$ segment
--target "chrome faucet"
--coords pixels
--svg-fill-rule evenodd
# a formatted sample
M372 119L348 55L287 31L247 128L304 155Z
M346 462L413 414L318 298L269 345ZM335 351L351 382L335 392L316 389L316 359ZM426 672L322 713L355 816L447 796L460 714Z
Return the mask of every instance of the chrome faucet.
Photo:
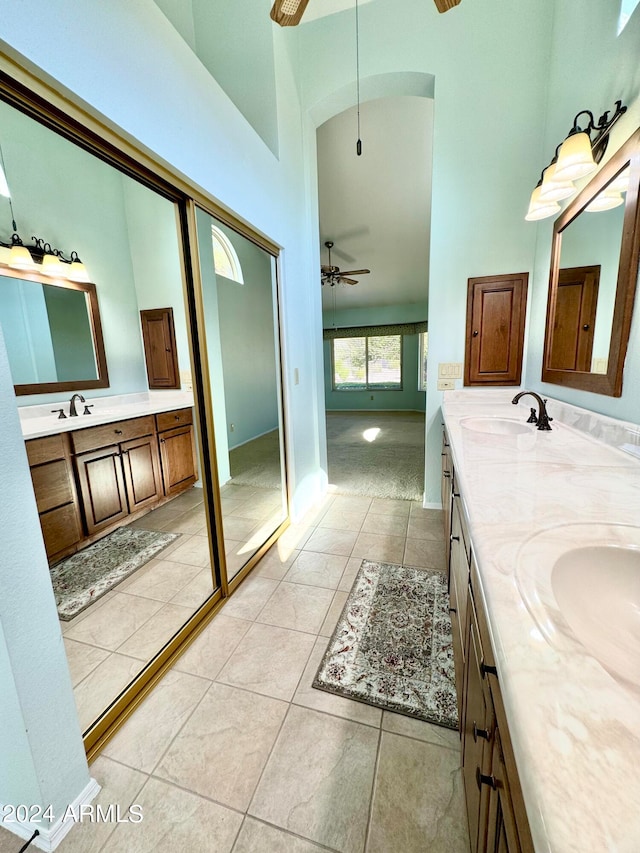
M537 430L544 430L549 431L552 429L549 422L554 419L549 417L546 408L546 404L547 400L542 398L535 392L524 391L519 393L511 400L515 406L523 396L529 395L534 397L538 404L538 416L536 417L533 408L531 411L532 413L527 422L537 423Z
M76 399L83 403L86 402L84 397L80 394L76 393L72 397L70 401L69 416L74 417L78 416L78 413L76 409Z

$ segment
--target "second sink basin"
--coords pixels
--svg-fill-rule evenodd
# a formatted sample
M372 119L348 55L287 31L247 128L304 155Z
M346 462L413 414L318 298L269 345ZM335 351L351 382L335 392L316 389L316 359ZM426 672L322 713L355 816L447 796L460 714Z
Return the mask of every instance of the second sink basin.
M626 524L594 522L566 524L538 532L522 545L516 564L516 580L523 598L540 631L553 646L565 652L591 655L620 683L640 687L640 527Z
M576 548L564 554L555 562L551 575L551 587L560 611L578 640L606 669L640 686L640 549L636 547L622 547L610 545Z

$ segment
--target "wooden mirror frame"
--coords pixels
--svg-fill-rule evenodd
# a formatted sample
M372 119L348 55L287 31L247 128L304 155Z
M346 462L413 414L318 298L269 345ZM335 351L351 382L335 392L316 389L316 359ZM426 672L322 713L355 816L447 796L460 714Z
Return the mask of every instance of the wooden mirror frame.
M621 396L622 390L624 365L632 318L638 273L640 250L640 208L638 201L640 182L640 128L631 136L560 215L554 223L542 374L542 381L600 394L617 397ZM607 374L599 374L583 371L553 369L548 366L551 356L551 343L555 320L555 311L562 238L562 233L584 210L589 203L620 173L628 166L630 171L629 186L626 195L622 236L610 344Z
M109 382L105 350L95 284L77 282L62 278L54 279L43 275L35 271L27 271L23 272L6 266L0 266L0 275L27 281L50 285L83 292L87 295L88 313L96 362L97 379L57 382L52 382L21 384L13 385L17 396L37 394L53 393L65 391L80 391L90 389L109 387Z

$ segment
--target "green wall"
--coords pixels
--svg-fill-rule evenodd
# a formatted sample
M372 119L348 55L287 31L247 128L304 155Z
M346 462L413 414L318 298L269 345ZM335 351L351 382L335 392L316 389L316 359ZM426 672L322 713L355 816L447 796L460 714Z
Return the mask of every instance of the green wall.
M325 404L327 410L408 410L425 411L425 391L418 391L419 359L419 335L405 335L402 342L402 390L336 391L332 389L331 358L331 340L323 341L324 361ZM378 307L345 309L334 312L325 312L323 322L325 328L376 325L425 321L428 306L424 303Z

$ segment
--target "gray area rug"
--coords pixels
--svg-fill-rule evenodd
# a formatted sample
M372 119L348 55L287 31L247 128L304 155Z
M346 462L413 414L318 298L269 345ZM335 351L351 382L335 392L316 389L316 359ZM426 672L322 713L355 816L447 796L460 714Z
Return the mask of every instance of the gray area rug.
M364 560L314 680L313 687L391 711L403 714L453 729L458 729L458 719L449 603L446 578L438 570L418 569Z
M180 536L180 534L121 527L94 544L51 567L50 571L59 617L67 622L135 571L154 557Z
M425 417L423 412L327 412L327 445L329 482L341 493L393 499L422 500L424 485L424 467Z

